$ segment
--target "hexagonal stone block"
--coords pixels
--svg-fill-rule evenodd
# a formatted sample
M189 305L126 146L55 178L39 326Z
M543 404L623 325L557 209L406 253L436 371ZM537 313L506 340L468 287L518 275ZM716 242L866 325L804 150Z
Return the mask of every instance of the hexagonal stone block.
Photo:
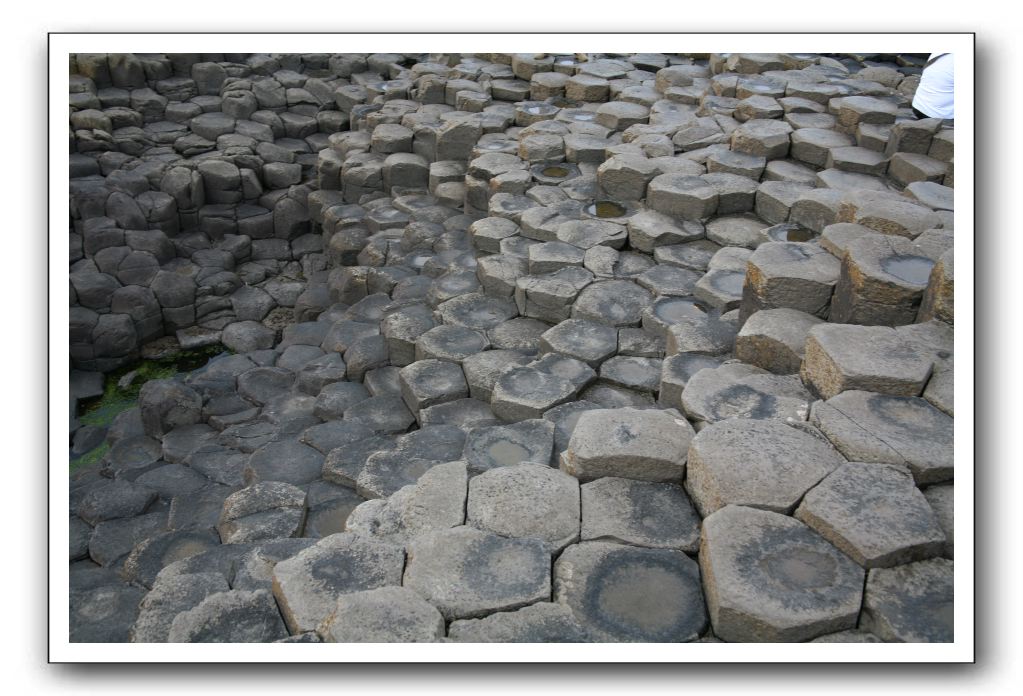
M730 215L732 216L717 217L706 224L706 234L708 239L723 246L737 246L752 249L762 242L762 230L767 226L762 220L751 215Z
M572 318L586 319L616 327L629 326L640 326L643 310L653 299L649 292L634 282L623 280L607 280L594 282L581 291L571 310Z
M495 468L511 466L524 462L532 462L546 464L550 461L553 442L554 425L546 419L530 419L504 426L481 426L472 428L465 439L465 445L462 455L473 475L485 472Z
M580 488L582 517L581 536L582 541L603 540L648 547L677 549L690 553L696 553L700 534L700 518L682 487L676 484L646 482L614 477L604 477L585 484Z
M861 626L888 642L954 642L954 563L945 559L932 559L887 569L871 569L867 580Z
M145 589L121 584L107 584L102 586L77 589L72 589L69 594L69 641L103 643L128 641L131 627L136 618L140 602L146 594Z
M537 276L526 276L516 279L515 302L520 315L554 323L568 319L580 294L593 281L593 275L590 271L576 267L566 267L548 274Z
M933 356L917 349L901 337L895 329L888 327L824 323L813 327L808 333L805 349L805 357L800 373L804 381L815 389L826 400L844 391L859 390L906 396L920 396L931 374L934 361Z
M655 211L676 219L696 221L707 218L716 212L718 201L718 194L715 188L697 177L670 173L660 175L652 179L647 189L647 205Z
M275 481L263 481L231 494L225 499L217 526L217 530L223 543L243 543L267 539L276 539L301 536L306 516L306 493L301 489L286 483Z
M210 595L197 605L176 615L170 626L168 642L197 643L263 643L276 641L288 637L288 632L271 593L266 590L247 591L243 590L233 590Z
M582 626L571 611L563 605L550 602L539 602L511 612L499 612L481 619L468 619L452 621L448 629L448 640L455 642L480 643L570 643L587 642L591 640L586 629Z
M613 328L601 323L580 319L567 319L548 330L540 336L539 351L541 355L548 352L555 352L587 363L592 367L597 367L606 359L615 353L618 345L618 332Z
M759 180L767 162L764 157L737 151L721 150L712 153L707 159L707 168L709 173L727 173L751 179L755 182Z
M908 472L889 465L850 462L837 469L806 495L794 515L865 568L890 567L939 555L944 547L945 535L924 496L916 487Z
M632 356L616 356L606 361L600 368L600 381L616 386L652 394L659 390L662 360L658 358L648 358Z
M848 243L842 261L840 277L833 296L830 320L839 323L893 326L914 323L935 262L909 240L891 235L865 235Z
M401 369L399 376L402 398L412 412L417 415L421 409L434 405L468 397L468 388L461 368L457 363L433 359L418 361Z
M443 638L445 630L444 618L438 610L413 591L403 587L387 586L344 595L339 598L333 612L316 630L326 643L389 643L394 642L409 643L436 642Z
M745 272L713 268L700 278L693 290L694 297L703 303L722 312L727 312L739 307L742 297Z
M582 266L584 259L584 253L581 248L562 241L549 241L530 246L528 250L528 263L529 273L533 275L540 275L555 272L569 266Z
M844 458L824 440L778 421L734 419L715 423L701 430L693 440L689 449L686 488L693 501L704 517L730 504L743 505L787 514L792 512L805 493L844 463Z
M698 223L688 222L677 222L671 217L652 210L642 210L628 219L627 225L630 248L650 253L657 247L680 244L702 238L704 234L703 228Z
M469 527L463 526L419 536L408 545L408 559L402 585L417 592L440 610L446 619L482 617L496 611L506 611L551 598L550 557L538 539L508 539Z
M567 606L596 640L610 642L686 642L697 639L708 624L698 565L683 553L675 550L641 548L597 541L575 544L561 554L554 566L555 600Z
M494 384L503 372L513 368L523 366L531 360L528 356L515 350L487 350L465 358L462 362L462 368L468 385L470 397L486 402L490 401Z
M778 374L794 374L799 372L802 364L806 339L810 329L824 321L818 317L794 309L778 308L757 311L745 322L736 337L735 346L735 356L744 362Z
M864 570L800 522L782 514L733 505L719 510L704 520L700 551L700 566L705 582L707 602L715 635L729 642L797 642L856 627L863 590Z
M175 530L158 533L138 542L125 559L120 574L123 580L151 587L160 571L169 564L203 552L218 545L218 536L213 529L197 529L193 530Z
M792 159L822 168L826 167L828 156L831 150L854 145L853 139L849 136L830 129L816 128L801 128L794 131L791 136L791 146L790 151Z
M415 483L400 489L387 498L368 501L355 508L346 521L345 530L372 537L404 546L410 539L427 532L464 525L468 477L466 464L458 460L432 466Z
M795 375L775 375L759 368L741 363L729 363L714 369L702 370L689 379L682 393L681 402L687 416L693 420L711 423L732 418L765 419L775 419L799 422L806 420L813 398Z
M938 227L942 218L940 214L903 196L888 192L865 190L849 192L840 202L837 222L843 222L861 224L882 234L914 238L926 230Z
M921 398L885 395L861 391L846 391L826 401L814 403L809 420L821 430L842 454L851 461L887 463L908 466L918 485L944 482L953 478L953 419Z
M299 442L297 437L292 437L269 442L251 454L245 468L245 477L247 482L264 481L280 481L297 485L303 485L319 478L323 463L323 455L315 449Z
M686 454L694 433L692 427L684 418L667 411L622 408L585 411L580 416L566 450L561 459L561 469L583 481L609 476L660 482L681 480L685 474Z
M405 554L401 547L367 539L351 533L341 533L325 537L314 545L275 565L272 576L273 592L291 634L314 630L334 611L339 595L390 585L401 585Z
M419 361L435 359L459 362L464 358L486 349L489 345L487 338L482 332L460 326L441 325L431 328L417 338L415 345L415 360Z
M490 402L494 414L503 420L512 422L541 417L545 411L569 400L577 393L577 387L568 380L532 367L513 368L501 375L495 383Z
M90 489L77 507L77 515L93 526L101 522L113 519L133 517L142 513L157 497L156 492L149 487L118 479Z
M130 630L130 641L134 643L156 643L173 642L168 639L173 619L180 613L193 608L209 596L229 589L226 579L218 573L189 573L166 577L160 576L151 590L138 605L138 615Z
M475 293L469 293L446 301L438 306L437 311L444 323L479 330L485 330L493 328L502 322L515 317L518 313L514 304L510 301Z
M834 256L815 244L788 242L768 242L759 246L748 259L739 318L741 324L758 310L786 307L822 317L827 315L834 289L839 279L841 264Z
M620 249L624 247L627 240L627 230L623 225L604 220L586 219L567 221L558 226L557 235L557 240L585 250L600 246L604 246L614 249Z
M772 117L767 119L759 118L748 120L742 125L734 130L731 135L731 148L736 151L763 157L768 160L775 160L784 158L788 155L790 144L790 135L793 131L792 125L776 120Z
M492 469L470 479L465 521L470 526L507 537L539 539L548 551L555 553L579 539L580 512L579 507L579 484L576 479L544 464L524 463Z
M643 198L646 193L647 186L652 179L660 173L654 163L643 155L620 154L609 158L600 165L597 170L597 181L598 185L605 195L617 200L628 201L637 201Z

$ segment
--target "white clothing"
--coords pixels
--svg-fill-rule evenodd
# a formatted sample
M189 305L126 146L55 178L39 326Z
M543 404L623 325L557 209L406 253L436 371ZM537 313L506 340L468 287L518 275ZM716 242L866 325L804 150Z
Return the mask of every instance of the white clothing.
M920 82L912 102L912 106L930 117L946 119L954 119L954 65L953 54L946 54L924 69Z

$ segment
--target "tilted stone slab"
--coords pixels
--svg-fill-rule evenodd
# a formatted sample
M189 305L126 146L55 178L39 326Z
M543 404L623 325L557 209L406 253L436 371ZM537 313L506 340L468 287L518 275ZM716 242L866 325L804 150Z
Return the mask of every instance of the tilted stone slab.
M699 559L714 634L729 642L797 642L856 627L863 590L864 570L797 520L778 513L737 506L727 506L704 519Z
M676 412L622 408L585 411L579 418L561 462L561 469L583 481L609 476L661 482L681 480L685 473L686 454L694 432L691 425Z
M944 547L945 535L924 496L916 487L908 472L889 465L851 462L843 465L806 494L794 515L865 568L889 567L927 558L940 554Z
M784 308L758 310L745 322L736 337L735 346L735 356L744 362L777 374L798 374L802 364L807 335L813 327L825 321L819 317L794 309Z
M217 528L223 543L242 543L260 540L285 538L300 536L304 526L306 511L306 493L301 489L287 483L272 481L263 481L236 492L225 499L218 523Z
M350 533L341 533L326 537L313 546L284 561L278 562L273 571L273 592L289 630L293 634L315 630L318 625L333 612L338 598L343 594L390 585L401 585L405 555L401 547L377 541L369 540Z
M538 539L508 539L469 527L463 526L419 536L408 545L408 559L402 584L418 593L439 609L446 619L473 618L499 611L506 611L551 598L550 557Z
M821 317L826 316L834 289L839 279L841 264L835 257L816 245L807 243L785 242L769 242L759 246L749 258L746 269L746 275L742 290L742 303L740 307L740 323L744 323L751 315L760 310L786 307Z
M814 326L808 333L800 376L826 400L846 390L859 390L905 396L920 396L931 374L934 359L907 342L891 327L850 325L826 323Z
M558 558L554 568L555 600L567 606L595 639L604 642L685 642L695 640L706 629L707 617L698 565L681 551L643 548L596 541L572 545Z
M940 483L953 478L953 419L921 398L884 395L861 391L846 391L826 401L814 403L809 421L821 430L842 454L852 461L898 464L908 466L918 485Z
M439 641L444 635L444 618L438 610L409 588L387 586L344 595L339 598L333 612L316 630L325 643L414 643Z
M177 615L171 624L168 642L203 643L263 643L272 642L288 637L287 629L271 593L266 590L245 591L234 590L210 595L196 606Z
M417 536L434 530L451 528L464 524L468 477L465 462L455 461L433 466L413 484L402 488L387 498L368 501L355 508L346 521L345 530L397 544L404 545Z
M686 488L694 503L704 517L730 504L743 505L788 514L792 512L805 493L846 462L826 441L779 421L739 419L717 422L706 427L697 434L689 448Z
M481 619L454 620L448 628L448 640L455 642L478 643L576 643L593 641L586 629L565 605L549 602L539 602L511 612L499 612Z
M581 537L582 541L603 540L656 548L672 548L695 554L699 541L700 518L682 487L676 484L639 481L614 477L604 477L585 484L581 487L581 510L582 514Z

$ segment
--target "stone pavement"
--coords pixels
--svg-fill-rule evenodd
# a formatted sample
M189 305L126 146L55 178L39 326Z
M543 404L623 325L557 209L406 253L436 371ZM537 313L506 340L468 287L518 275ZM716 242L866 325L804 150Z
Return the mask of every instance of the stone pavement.
M104 457L69 478L71 641L234 642L949 641L953 639L953 127L936 119L916 120L909 106L924 60L916 55L711 54L77 54L69 59L71 454L109 445ZM220 345L227 351L200 370L144 384L137 403L104 429L77 421L79 403L100 395L104 374L168 350Z

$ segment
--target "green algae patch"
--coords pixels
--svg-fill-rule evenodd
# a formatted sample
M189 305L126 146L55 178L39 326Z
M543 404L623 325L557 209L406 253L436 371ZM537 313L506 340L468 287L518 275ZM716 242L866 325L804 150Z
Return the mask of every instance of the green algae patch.
M169 379L180 373L187 373L204 366L213 358L226 353L224 347L219 344L185 351L180 351L154 359L144 360L109 373L104 377L104 395L82 403L79 408L79 420L82 425L108 427L119 414L135 406L142 386L150 380ZM70 472L95 463L105 455L110 446L104 443L70 461Z

